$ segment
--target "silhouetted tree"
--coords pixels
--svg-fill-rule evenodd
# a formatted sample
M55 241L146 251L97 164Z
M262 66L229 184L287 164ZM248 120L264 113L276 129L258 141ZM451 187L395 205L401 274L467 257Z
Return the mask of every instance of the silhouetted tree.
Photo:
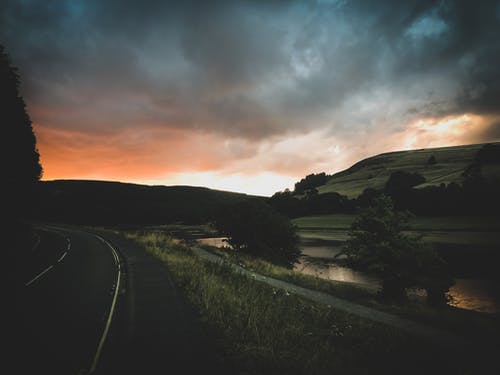
M327 181L327 177L324 171L321 173L308 175L295 184L294 192L298 194L302 194L308 190L313 189L319 186L324 185Z
M288 189L283 192L276 192L272 197L268 199L268 203L278 212L290 218L302 216L306 214L305 200L296 198Z
M29 115L26 111L25 103L19 92L20 79L16 68L12 66L9 57L4 51L4 47L0 45L0 119L3 136L0 158L2 162L3 197L5 201L2 207L3 212L10 220L18 218L23 215L30 206L35 184L41 178L42 170L36 145L36 140Z
M391 174L388 180L385 185L385 193L389 195L393 195L398 193L402 191L408 190L415 186L425 182L425 178L417 173L412 173L404 171L396 171Z
M272 262L291 268L300 255L300 250L298 247L298 237L296 233L296 227L292 225L288 218L277 213L267 204L259 200L254 199L250 199L229 205L222 209L215 221L215 226L220 232L228 237L229 244L237 251L242 251L271 261Z
M373 205L362 210L359 216L352 225L349 239L338 257L345 256L348 264L370 271L382 278L382 295L387 298L397 300L403 300L406 296L406 289L413 286L420 286L428 290L429 302L445 301L445 295L452 283L451 277L445 271L445 263L427 244L422 241L420 236L410 236L402 232L408 228L410 213L406 211L402 212L395 210L391 198L382 195L373 199Z
M475 156L475 162L482 165L493 164L500 164L500 144L486 144L479 149Z
M365 188L361 194L356 198L356 206L359 207L367 207L373 205L375 199L379 197L382 193L382 192L376 189L372 188Z

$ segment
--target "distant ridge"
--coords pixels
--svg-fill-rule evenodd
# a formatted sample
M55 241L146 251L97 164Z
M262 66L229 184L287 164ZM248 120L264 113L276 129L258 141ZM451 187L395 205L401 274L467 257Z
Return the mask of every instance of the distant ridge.
M34 215L36 219L49 221L70 223L104 225L163 224L176 222L191 223L204 223L213 219L214 215L222 205L244 199L259 198L249 195L224 191L214 190L204 187L182 186L154 186L108 181L82 180L56 180L40 182L40 204Z
M350 167L329 177L324 185L317 187L320 194L334 191L352 198L357 197L366 188L381 189L393 171L403 170L409 172L417 172L426 178L426 182L418 187L433 185L447 184L453 182L461 183L463 179L462 175L466 168L473 162L476 152L487 143L456 146L387 152L361 160ZM487 168L482 172L487 176L500 176L500 171L498 167ZM433 156L436 163L429 162ZM493 142L490 144L500 144L500 142Z

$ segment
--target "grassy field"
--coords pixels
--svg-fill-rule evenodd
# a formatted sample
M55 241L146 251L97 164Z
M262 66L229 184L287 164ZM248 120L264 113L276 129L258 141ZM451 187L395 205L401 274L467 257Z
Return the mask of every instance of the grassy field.
M133 239L147 251L162 260L171 272L176 282L198 310L214 335L221 356L228 369L237 374L376 374L467 373L478 368L472 357L458 357L444 349L417 340L388 327L375 324L335 310L330 307L312 303L235 273L227 266L208 263L198 258L179 242L159 233L126 233L127 237Z
M411 233L422 233L426 241L438 244L454 244L476 246L493 246L500 245L500 217L420 217L410 220ZM343 214L310 216L293 219L292 221L299 229L299 233L303 239L312 239L336 241L345 241L348 237L348 233L350 226L357 215Z
M416 172L426 177L426 182L418 186L438 185L442 183L462 182L462 173L468 165L472 163L476 152L483 146L481 144L471 145L394 152L382 154L362 160L346 170L335 174L330 178L325 185L318 187L319 193L336 192L355 199L365 188L382 189L392 172L402 170L409 172ZM500 169L496 166L484 168L482 173L486 176L500 176ZM432 155L436 158L436 164L431 165L427 162Z

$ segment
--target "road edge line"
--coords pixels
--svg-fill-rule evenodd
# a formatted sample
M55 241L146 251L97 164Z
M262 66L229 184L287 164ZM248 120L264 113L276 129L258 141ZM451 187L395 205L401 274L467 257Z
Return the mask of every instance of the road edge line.
M110 328L114 313L119 292L120 288L121 276L121 267L119 257L116 251L113 247L109 242L99 235L93 233L94 236L98 238L110 248L114 258L118 271L117 276L117 280L113 298L111 305L110 310L106 324L102 335L98 345L97 350L92 362L89 372L91 375L96 369Z

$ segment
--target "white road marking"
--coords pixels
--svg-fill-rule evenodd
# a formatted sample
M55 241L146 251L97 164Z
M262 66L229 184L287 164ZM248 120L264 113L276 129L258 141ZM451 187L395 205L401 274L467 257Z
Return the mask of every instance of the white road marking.
M52 265L51 265L44 270L39 274L33 278L33 279L26 283L25 284L26 288L32 284L38 279L53 268L56 264L61 262L66 256L71 247L71 243L70 239L66 236L67 245L67 249L57 261L57 262ZM37 247L40 241L40 236L38 236L38 241L34 247L33 246L33 250Z
M55 265L51 265L39 274L36 276L31 280L25 284L26 287L32 284L38 279L53 268L54 266Z
M64 259L67 254L67 251L63 253L63 255L59 258L57 262L59 263L60 262Z
M117 268L117 278L115 290L108 317L105 328L97 348L97 350L91 365L89 372L89 374L93 373L96 369L103 347L106 340L113 317L117 299L119 293L120 287L121 272L121 268L118 255L112 245L102 237L98 235L94 235L98 238L111 249Z
M41 239L40 235L36 234L37 239L36 240L36 241L31 250L33 252L35 251L39 244L41 240Z

